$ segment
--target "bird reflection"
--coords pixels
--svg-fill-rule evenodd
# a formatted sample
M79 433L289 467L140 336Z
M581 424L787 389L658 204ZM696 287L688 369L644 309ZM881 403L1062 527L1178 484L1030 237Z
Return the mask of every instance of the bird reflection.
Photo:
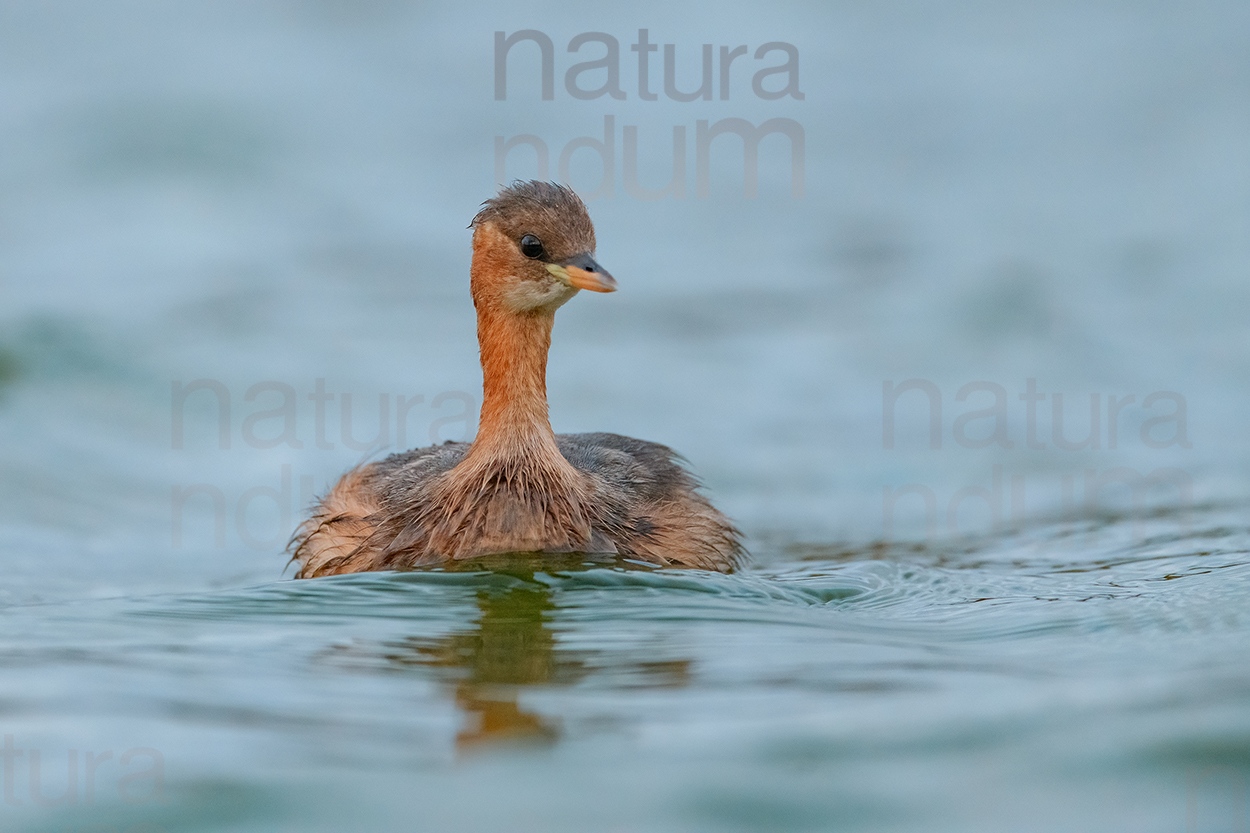
M457 746L461 751L496 742L552 743L560 733L556 723L518 705L519 686L574 682L586 674L583 661L575 652L557 651L554 636L546 621L554 606L549 587L529 585L500 591L480 590L476 596L480 613L474 629L445 637L432 644L411 643L416 663L440 670L445 678L454 679L454 701L467 717L466 725L457 736Z
M531 579L524 584L480 589L475 596L479 613L470 629L436 638L412 637L387 644L384 656L389 665L427 668L450 687L453 700L466 719L455 740L458 751L465 752L502 744L550 745L562 736L558 719L521 706L518 698L528 686L569 686L595 674L607 672L622 676L624 684L679 688L689 682L691 661L687 659L613 662L607 651L562 649L551 627L551 614L557 610L552 588Z

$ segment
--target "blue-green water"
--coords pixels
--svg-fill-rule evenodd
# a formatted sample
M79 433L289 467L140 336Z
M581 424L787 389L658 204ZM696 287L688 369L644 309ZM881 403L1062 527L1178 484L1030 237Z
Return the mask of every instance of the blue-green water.
M1125 520L1041 527L955 550L801 552L771 567L729 576L604 566L565 570L363 575L224 590L12 606L3 617L5 685L3 717L22 748L42 750L40 796L64 797L68 780L80 806L31 811L28 761L17 758L9 815L37 829L196 829L727 830L1237 830L1244 808L1250 739L1246 597L1250 590L1250 535L1219 509L1204 509L1187 535L1175 535L1172 518L1156 518L1140 541L1115 540ZM94 774L94 800L86 802L85 754L115 752ZM149 750L120 763L131 743Z
M1233 0L1166 7L1110 0L1078 5L725 6L715 15L669 2L617 8L336 2L173 4L114 1L0 8L0 830L933 831L1250 831L1250 327L1250 6ZM602 135L605 116L615 122L615 192L590 201L602 262L622 283L615 295L576 298L559 313L548 381L557 431L613 431L672 444L704 478L712 499L744 528L754 560L734 576L658 571L627 564L519 563L483 572L384 574L293 582L281 549L310 499L350 466L388 449L472 436L480 397L464 226L495 185L495 140L533 134L557 158L575 137ZM701 46L793 44L803 99L755 94L753 50L731 72L727 99L641 101L632 44L640 28L677 51L679 90L696 88ZM761 142L758 198L747 199L729 144L719 145L698 193L698 122L789 118L805 132L803 196L794 196L785 140ZM590 31L619 39L623 98L576 99L565 86L573 40ZM542 100L537 51L510 64L506 100L494 98L494 32L536 28L554 41L554 98ZM686 198L645 201L626 189L623 127L636 126L643 184L658 190L673 165L668 139L683 126L689 142ZM584 150L573 156L572 183L591 192L599 171ZM518 151L506 175L535 175Z

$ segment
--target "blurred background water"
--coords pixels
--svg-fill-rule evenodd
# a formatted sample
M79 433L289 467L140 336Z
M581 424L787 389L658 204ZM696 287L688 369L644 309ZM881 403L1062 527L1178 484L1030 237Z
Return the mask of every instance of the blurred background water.
M1250 408L1250 6L1237 2L782 4L472 7L393 0L169 4L115 1L0 6L0 741L0 830L1250 830L1250 446L1243 416ZM285 540L310 499L354 463L386 450L472 436L480 397L465 224L503 178L541 176L533 148L495 149L520 135L537 138L591 204L602 262L622 283L616 295L577 298L560 311L548 379L557 431L618 431L678 448L749 537L753 566L731 577L562 563L295 582L283 577ZM760 141L755 197L736 136L715 139L700 193L699 127L727 119L798 125ZM568 49L589 31L618 41L620 98L572 96L565 73L606 53L603 40ZM543 100L538 45L521 41L507 55L507 93L496 98L495 33L534 29L553 42L554 95ZM703 44L713 46L711 98L677 102L663 92L664 45L671 45L678 90L699 87ZM638 93L638 30L649 32L651 102ZM643 200L630 185L660 190L684 163L684 193ZM787 60L777 41L793 47L798 70L752 79ZM721 85L721 47L747 46ZM584 91L607 83L607 69L576 75Z

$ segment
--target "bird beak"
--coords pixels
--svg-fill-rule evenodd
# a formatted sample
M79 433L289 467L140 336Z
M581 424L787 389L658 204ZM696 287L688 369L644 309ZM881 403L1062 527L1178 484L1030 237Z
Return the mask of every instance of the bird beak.
M558 264L546 264L547 270L560 281L571 287L599 292L611 292L617 289L617 281L593 259L587 252L568 259Z

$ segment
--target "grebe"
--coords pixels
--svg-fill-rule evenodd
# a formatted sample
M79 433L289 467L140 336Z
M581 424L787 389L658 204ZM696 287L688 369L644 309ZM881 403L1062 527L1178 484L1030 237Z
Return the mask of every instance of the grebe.
M505 187L474 216L470 277L484 381L478 434L471 444L454 442L398 453L347 472L322 500L291 540L299 578L426 566L508 553L569 553L610 554L660 565L731 571L745 555L737 529L697 491L698 483L667 446L608 433L554 434L547 415L546 366L555 311L582 289L610 293L617 281L593 260L596 235L584 204L570 188L532 180Z

